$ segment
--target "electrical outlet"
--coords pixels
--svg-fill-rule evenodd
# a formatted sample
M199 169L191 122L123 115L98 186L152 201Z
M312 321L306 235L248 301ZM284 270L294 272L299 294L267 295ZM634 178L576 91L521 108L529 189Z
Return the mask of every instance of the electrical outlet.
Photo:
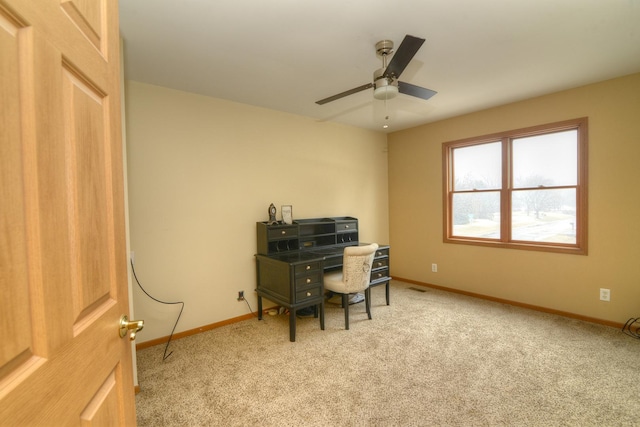
M242 291L238 291L238 296L237 301L243 301L244 299L244 291L240 290Z
M437 273L438 269L438 267L436 263L433 263L431 267L431 271L435 273Z
M600 288L600 300L609 302L610 300L610 289L602 288Z

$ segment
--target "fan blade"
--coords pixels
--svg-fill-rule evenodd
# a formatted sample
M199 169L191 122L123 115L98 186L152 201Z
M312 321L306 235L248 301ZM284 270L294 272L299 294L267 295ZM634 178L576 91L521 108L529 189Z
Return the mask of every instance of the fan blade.
M356 93L373 87L373 83L370 83L363 85L341 93L335 95L315 102L316 104L321 105L347 96Z
M433 96L438 93L432 90L421 87L404 82L398 80L398 88L399 92L405 94L427 100Z
M425 39L415 37L410 35L406 35L390 62L384 73L384 77L389 77L398 78L423 44Z

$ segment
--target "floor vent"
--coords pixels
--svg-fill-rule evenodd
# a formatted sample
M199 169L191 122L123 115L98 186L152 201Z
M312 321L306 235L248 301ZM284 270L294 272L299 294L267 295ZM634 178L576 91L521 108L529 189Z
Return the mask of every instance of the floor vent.
M420 292L424 292L423 293L427 291L424 289L417 288L413 287L409 287L409 289Z

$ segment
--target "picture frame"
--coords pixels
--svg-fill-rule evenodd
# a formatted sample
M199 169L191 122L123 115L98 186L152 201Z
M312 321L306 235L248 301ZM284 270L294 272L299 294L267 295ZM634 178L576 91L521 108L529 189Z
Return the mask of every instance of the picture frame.
M281 208L282 221L286 224L291 225L293 221L292 218L292 206L290 205L282 205Z

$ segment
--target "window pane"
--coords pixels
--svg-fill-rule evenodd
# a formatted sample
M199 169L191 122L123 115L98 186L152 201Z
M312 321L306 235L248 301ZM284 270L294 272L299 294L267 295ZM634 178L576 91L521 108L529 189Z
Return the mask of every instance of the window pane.
M497 189L501 187L502 168L501 161L501 142L495 142L467 147L455 148L453 152L454 191L493 189Z
M513 139L513 168L514 188L577 185L577 130L573 130Z
M526 190L513 192L512 209L512 239L520 241L545 242L568 244L576 244L576 189L550 189L548 190Z
M461 193L453 194L453 235L461 237L474 237L500 239L500 193L496 191L489 192Z

